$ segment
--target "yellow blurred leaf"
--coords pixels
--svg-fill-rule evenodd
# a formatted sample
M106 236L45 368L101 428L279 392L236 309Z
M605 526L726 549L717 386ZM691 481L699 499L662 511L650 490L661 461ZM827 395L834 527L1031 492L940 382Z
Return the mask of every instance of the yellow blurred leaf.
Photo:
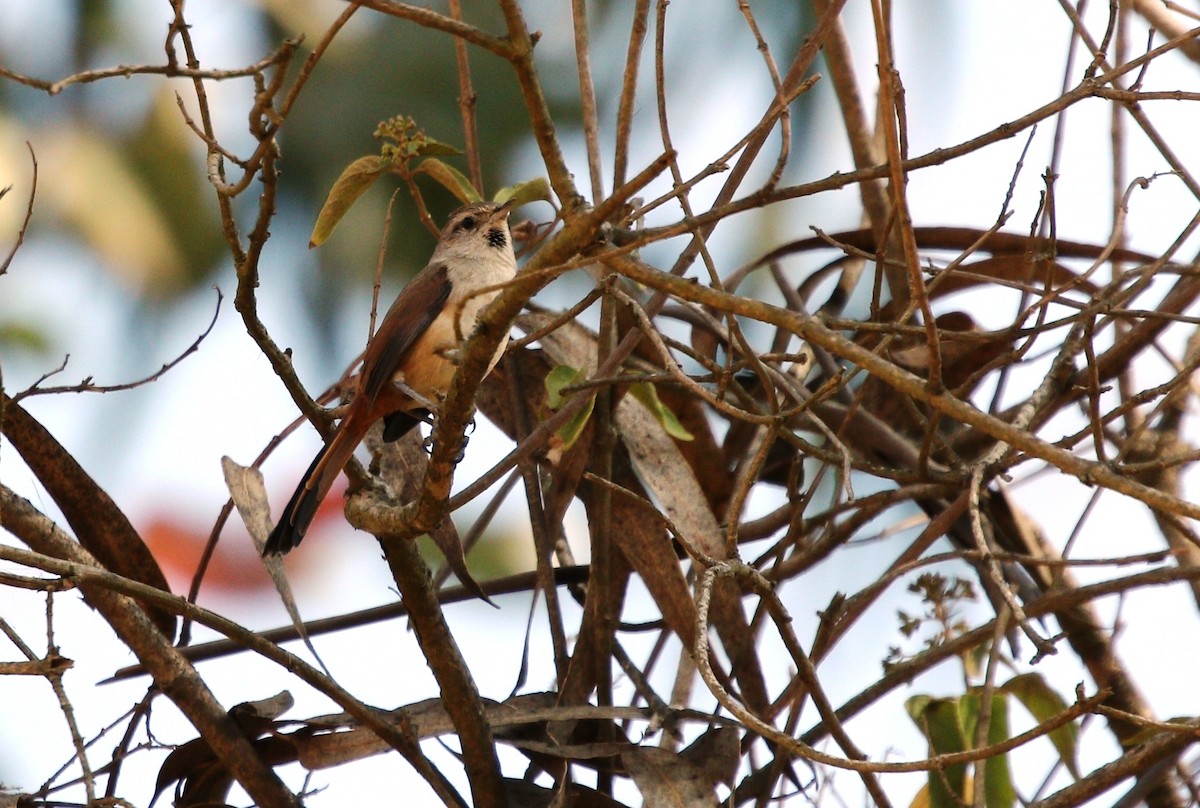
M167 217L155 202L152 194L123 155L120 144L95 130L63 130L33 139L40 163L38 212L49 210L65 221L112 270L119 279L139 292L186 286L186 267L175 243Z

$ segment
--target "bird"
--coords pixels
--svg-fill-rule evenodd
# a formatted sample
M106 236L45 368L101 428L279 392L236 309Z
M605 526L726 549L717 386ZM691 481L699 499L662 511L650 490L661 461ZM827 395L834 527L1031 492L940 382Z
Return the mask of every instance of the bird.
M393 441L408 433L449 389L457 366L450 353L474 332L480 311L500 293L497 286L515 277L517 266L508 222L510 203L476 202L462 206L450 215L427 265L399 293L364 352L361 370L354 383L354 395L329 441L312 461L263 547L263 556L282 555L296 547L306 534L317 509L372 424L384 420L383 440ZM488 373L499 360L507 345L507 335L489 362Z

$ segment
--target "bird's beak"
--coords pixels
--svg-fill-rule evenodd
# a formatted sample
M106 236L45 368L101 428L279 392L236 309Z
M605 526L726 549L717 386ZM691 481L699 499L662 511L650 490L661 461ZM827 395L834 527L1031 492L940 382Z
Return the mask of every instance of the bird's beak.
M511 198L499 206L493 214L493 217L497 217L501 216L506 219L507 219L512 209L515 200Z

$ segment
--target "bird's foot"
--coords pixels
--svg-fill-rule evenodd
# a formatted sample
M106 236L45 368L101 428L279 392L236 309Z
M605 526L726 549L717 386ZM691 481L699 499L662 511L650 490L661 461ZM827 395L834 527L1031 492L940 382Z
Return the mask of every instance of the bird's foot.
M456 465L464 460L465 454L465 449L469 441L469 437L464 434L462 446L452 461ZM426 437L423 443L423 447L427 454L432 454L436 444L432 435Z

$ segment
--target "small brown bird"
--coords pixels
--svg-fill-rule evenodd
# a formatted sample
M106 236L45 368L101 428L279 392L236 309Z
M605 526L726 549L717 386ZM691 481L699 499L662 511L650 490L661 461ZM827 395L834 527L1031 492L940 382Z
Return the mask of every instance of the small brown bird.
M372 424L384 418L384 441L396 440L420 422L419 414L448 391L457 365L447 354L474 332L480 310L498 295L498 290L473 295L476 291L513 279L517 269L508 222L510 204L480 202L466 205L450 215L427 266L399 293L366 349L354 396L334 434L309 467L265 544L264 554L284 554L301 543L317 509ZM491 361L489 372L499 359L508 343L503 341ZM417 400L395 383L402 383L423 399Z

